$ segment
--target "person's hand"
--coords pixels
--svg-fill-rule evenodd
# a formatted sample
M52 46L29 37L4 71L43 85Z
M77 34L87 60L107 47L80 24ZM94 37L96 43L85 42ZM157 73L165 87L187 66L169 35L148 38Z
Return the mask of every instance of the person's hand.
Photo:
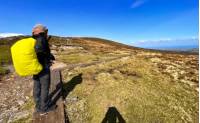
M50 60L55 60L55 58L51 52L49 58L50 56Z
M57 62L54 60L52 60L52 64L55 64Z
M51 67L54 63L55 65L55 60L50 60L50 65Z

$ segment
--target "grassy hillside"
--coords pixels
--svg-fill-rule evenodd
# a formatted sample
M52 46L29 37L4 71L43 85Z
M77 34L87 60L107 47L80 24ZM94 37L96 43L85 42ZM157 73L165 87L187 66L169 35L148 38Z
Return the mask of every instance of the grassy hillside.
M86 38L78 38L74 39L68 39L66 45L62 44L62 46L54 44L52 50L56 54L56 59L65 63L68 65L68 69L64 70L63 74L65 85L65 89L68 90L68 84L74 81L74 89L66 97L66 109L68 114L69 120L73 123L85 122L86 123L98 123L104 121L109 113L107 120L113 120L122 118L128 123L171 122L198 122L198 56L196 55L179 54L172 52L170 53L146 50L132 47L128 48L124 45L121 46L112 42L107 43L105 40ZM71 47L72 43L75 39L75 46ZM114 116L117 111L121 116ZM114 107L114 111L110 113L109 109L111 109ZM73 79L78 77L81 78L76 81ZM70 40L73 40L70 45Z
M120 122L118 121L129 123L180 123L185 122L190 123L194 123L198 122L199 115L198 101L199 81L198 77L199 73L198 66L198 55L189 53L163 52L138 48L125 45L111 41L97 38L63 38L54 36L50 39L51 49L57 60L67 64L67 68L62 71L64 93L65 99L65 106L68 118L71 123L93 123ZM33 110L34 104L31 97L19 108L22 110ZM29 114L28 116L18 120L20 122L31 122L31 117Z

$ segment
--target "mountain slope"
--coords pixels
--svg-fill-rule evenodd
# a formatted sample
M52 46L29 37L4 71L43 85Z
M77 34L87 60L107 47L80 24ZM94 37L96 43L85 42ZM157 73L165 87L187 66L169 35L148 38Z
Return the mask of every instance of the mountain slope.
M71 123L95 123L107 121L114 121L116 119L125 121L128 123L171 122L198 122L198 89L198 72L198 55L173 52L164 52L149 50L133 47L110 41L97 38L80 38L70 37L69 38L55 37L55 36L50 39L51 49L57 60L67 64L67 68L62 73L65 95L65 103L67 115ZM29 111L34 107L30 91L33 84L30 84L31 78L26 78L27 82L13 73L4 76L0 83L12 83L12 76L17 79L13 86L20 83L23 85L18 89L24 92L26 91L22 97L28 96L28 99L24 99L24 103L19 107L18 112ZM6 107L4 102L10 102L4 97L0 103L1 111L4 112L8 110L12 110L10 105ZM4 92L9 93L19 99L19 96L15 95L13 90L9 89L6 90L4 84L1 84L0 89L3 97ZM18 121L31 121L31 113L18 119ZM12 120L17 118L0 114L0 119L5 116ZM17 98L16 103L19 102ZM15 104L13 100L13 105Z

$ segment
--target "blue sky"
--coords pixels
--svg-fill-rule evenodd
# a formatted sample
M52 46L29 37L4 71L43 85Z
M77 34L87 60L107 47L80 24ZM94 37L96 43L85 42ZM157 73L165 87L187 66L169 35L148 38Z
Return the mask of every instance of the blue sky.
M49 27L50 34L54 35L65 36L87 36L104 38L113 40L128 44L134 44L135 42L151 40L176 39L193 38L198 36L198 0L53 0L9 0L1 0L0 9L0 33L5 33L10 32L14 33L31 34L31 28L37 23L41 23Z

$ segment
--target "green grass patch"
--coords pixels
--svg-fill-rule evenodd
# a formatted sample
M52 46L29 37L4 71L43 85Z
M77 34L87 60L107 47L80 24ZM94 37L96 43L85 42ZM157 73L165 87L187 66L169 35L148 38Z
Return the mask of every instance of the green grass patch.
M0 45L0 64L6 64L11 63L11 57L10 46L4 45Z
M10 123L32 123L30 114L28 117L26 117L16 120Z
M34 103L32 96L21 108L23 110L28 110L33 109L35 104Z
M3 67L1 65L0 68L0 75L3 75L8 73L9 71Z
M94 55L90 54L70 54L68 55L63 55L58 58L60 61L67 63L85 63L90 62L98 58Z
M11 59L10 46L4 45L0 45L0 74L3 75L8 73L8 70L4 67L2 66L5 65L10 64L11 63Z

